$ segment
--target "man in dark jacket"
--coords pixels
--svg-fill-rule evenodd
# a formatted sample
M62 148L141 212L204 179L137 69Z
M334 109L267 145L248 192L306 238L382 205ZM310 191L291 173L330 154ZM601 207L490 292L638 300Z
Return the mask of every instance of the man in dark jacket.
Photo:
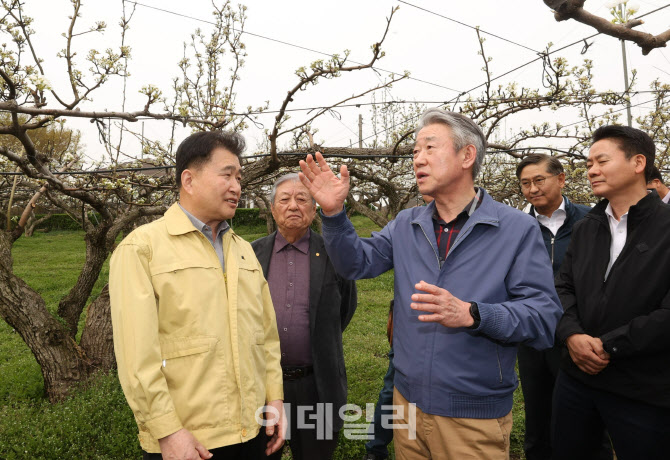
M561 162L555 157L543 154L532 154L525 157L518 165L516 171L524 197L532 205L529 213L538 220L545 245L551 260L554 276L558 272L570 241L573 225L591 210L589 206L571 203L562 193L565 183L565 173ZM561 348L558 344L546 350L537 350L521 343L518 353L519 372L524 398L525 424L524 451L528 460L550 460L552 456L550 428L553 390L560 364ZM612 458L611 448L607 455L600 458Z
M337 275L326 252L322 237L309 229L316 214L316 205L308 191L300 182L297 174L288 174L276 180L271 195L271 210L278 228L277 232L253 242L252 245L268 282L276 314L281 348L281 361L283 373L285 402L289 416L289 430L287 440L294 460L330 459L337 445L339 431L344 423L338 416L347 399L347 381L343 355L342 334L353 315L357 304L356 284ZM274 460L281 459L282 454L280 450L270 457Z
M595 131L587 163L588 177L595 195L604 198L588 215L574 226L572 239L555 284L565 312L557 329L557 337L566 343L569 353L564 354L554 396L554 419L552 425L554 453L556 459L594 459L604 429L608 430L618 459L668 459L667 441L670 436L670 312L670 207L662 203L655 192L647 192L646 187L654 162L655 146L651 138L640 130L619 126L604 126Z

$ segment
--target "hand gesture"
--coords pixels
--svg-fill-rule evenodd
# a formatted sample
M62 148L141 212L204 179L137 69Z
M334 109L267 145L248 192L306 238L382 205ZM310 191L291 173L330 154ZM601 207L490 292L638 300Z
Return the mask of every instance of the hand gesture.
M433 313L429 315L419 315L418 320L425 322L437 322L446 327L467 327L474 324L474 320L470 314L470 303L462 301L454 296L449 291L434 285L421 281L414 286L418 290L427 293L423 294L416 293L411 296L412 302L410 305L412 309Z
M158 440L161 453L164 460L205 460L211 458L212 454L194 437L192 433L183 428L169 435Z
M339 213L342 209L349 190L349 174L346 165L342 165L340 169L340 179L335 175L325 160L320 152L316 152L316 163L312 155L307 155L306 160L299 163L302 171L299 175L301 181L321 207L324 215L329 216Z
M574 334L567 338L566 343L571 358L578 368L587 374L594 375L602 371L609 363L609 354L604 351L601 339L584 334Z

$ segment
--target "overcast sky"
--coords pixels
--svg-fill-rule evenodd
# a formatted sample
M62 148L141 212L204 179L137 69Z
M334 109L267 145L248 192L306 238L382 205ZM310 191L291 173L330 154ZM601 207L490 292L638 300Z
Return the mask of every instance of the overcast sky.
M326 53L341 53L346 49L351 50L350 60L366 63L370 57L370 46L380 38L385 26L385 19L393 7L400 6L383 49L387 55L376 65L382 69L398 72L409 71L414 79L397 83L389 94L395 99L425 101L446 101L484 81L476 34L472 29L398 1L362 1L248 0L245 31ZM557 23L542 0L481 0L463 1L413 0L413 4L507 39L487 36L486 53L494 59L490 66L494 77L533 59L550 41L557 48L595 33L593 29L572 21ZM208 33L213 27L208 23L149 8L151 6L207 21L212 21L210 1L142 0L136 7L127 40L132 49L126 111L141 110L145 102L137 91L148 83L157 86L169 97L171 80L180 73L177 64L182 55L182 45L197 27ZM298 82L294 70L324 56L245 33L243 37L248 53L237 91L238 110L270 102L271 110L279 107L287 91ZM70 2L65 0L31 0L26 2L26 13L35 18L36 45L51 84L62 94L69 94L64 61L55 56L65 45L65 38L60 35L69 26ZM559 53L576 66L586 57L594 61L597 91L624 89L620 41L602 35L590 40L594 43L582 57L582 44ZM89 49L119 48L122 0L84 2L78 26L80 31L101 20L107 21L108 29L103 35L85 35L74 42L82 70L89 68L83 60ZM384 72L363 71L311 87L298 95L289 107L294 108L327 105L377 84L388 75ZM364 117L364 138L372 134L369 107L340 109L340 120L327 115L314 125L320 129L316 140L326 146L341 146L358 142L358 114ZM670 81L670 49L660 48L643 57L636 44L627 44L629 68L638 70L638 90L645 90L654 78ZM92 102L82 105L82 110L121 110L121 80L116 78L94 93ZM521 86L541 88L541 65L539 61L499 80L504 84L517 80ZM641 30L657 34L670 27L669 7L646 18ZM97 139L97 132L91 123L70 121L82 131L88 154L97 158L101 149ZM166 122L145 122L145 135L150 138L167 139ZM594 13L609 16L605 0L588 0L585 7ZM666 4L667 0L640 0L640 15ZM249 154L254 151L262 136L260 129L247 131ZM271 128L274 114L266 114L258 119L265 127ZM649 94L634 97L633 104L651 99ZM632 110L635 117L646 110L643 106ZM547 112L547 117L563 117L567 115ZM137 147L130 143L123 147L130 152ZM528 119L519 119L516 124L530 123ZM508 132L519 127L507 125ZM134 6L126 2L127 11Z

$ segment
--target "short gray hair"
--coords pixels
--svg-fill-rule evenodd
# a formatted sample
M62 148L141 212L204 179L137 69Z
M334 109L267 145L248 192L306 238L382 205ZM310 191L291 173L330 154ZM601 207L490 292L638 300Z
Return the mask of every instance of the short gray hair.
M476 158L473 165L472 174L474 180L477 177L480 171L486 151L486 139L480 127L470 118L462 114L437 108L432 108L425 111L422 115L414 134L417 134L420 130L426 126L434 124L443 124L450 128L453 140L454 148L457 151L470 144L474 145L476 149Z
M289 181L297 182L301 183L298 173L290 173L279 177L275 182L271 190L270 197L270 203L274 205L277 188L283 183ZM316 204L314 197L311 197L314 204Z

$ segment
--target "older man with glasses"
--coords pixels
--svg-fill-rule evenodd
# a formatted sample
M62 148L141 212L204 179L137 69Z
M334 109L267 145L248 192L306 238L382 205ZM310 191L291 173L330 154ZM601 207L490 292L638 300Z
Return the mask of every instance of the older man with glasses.
M565 172L558 158L543 154L532 154L525 157L518 165L516 172L523 195L531 205L530 214L538 220L545 245L550 257L554 274L558 272L571 238L572 226L591 210L588 206L573 203L561 193L565 183ZM525 435L524 448L527 460L551 460L552 452L550 437L550 426L552 410L552 394L560 363L561 354L560 345L544 350L539 351L528 346L520 344L518 355L519 370L525 405ZM600 459L612 459L611 449L606 441Z

